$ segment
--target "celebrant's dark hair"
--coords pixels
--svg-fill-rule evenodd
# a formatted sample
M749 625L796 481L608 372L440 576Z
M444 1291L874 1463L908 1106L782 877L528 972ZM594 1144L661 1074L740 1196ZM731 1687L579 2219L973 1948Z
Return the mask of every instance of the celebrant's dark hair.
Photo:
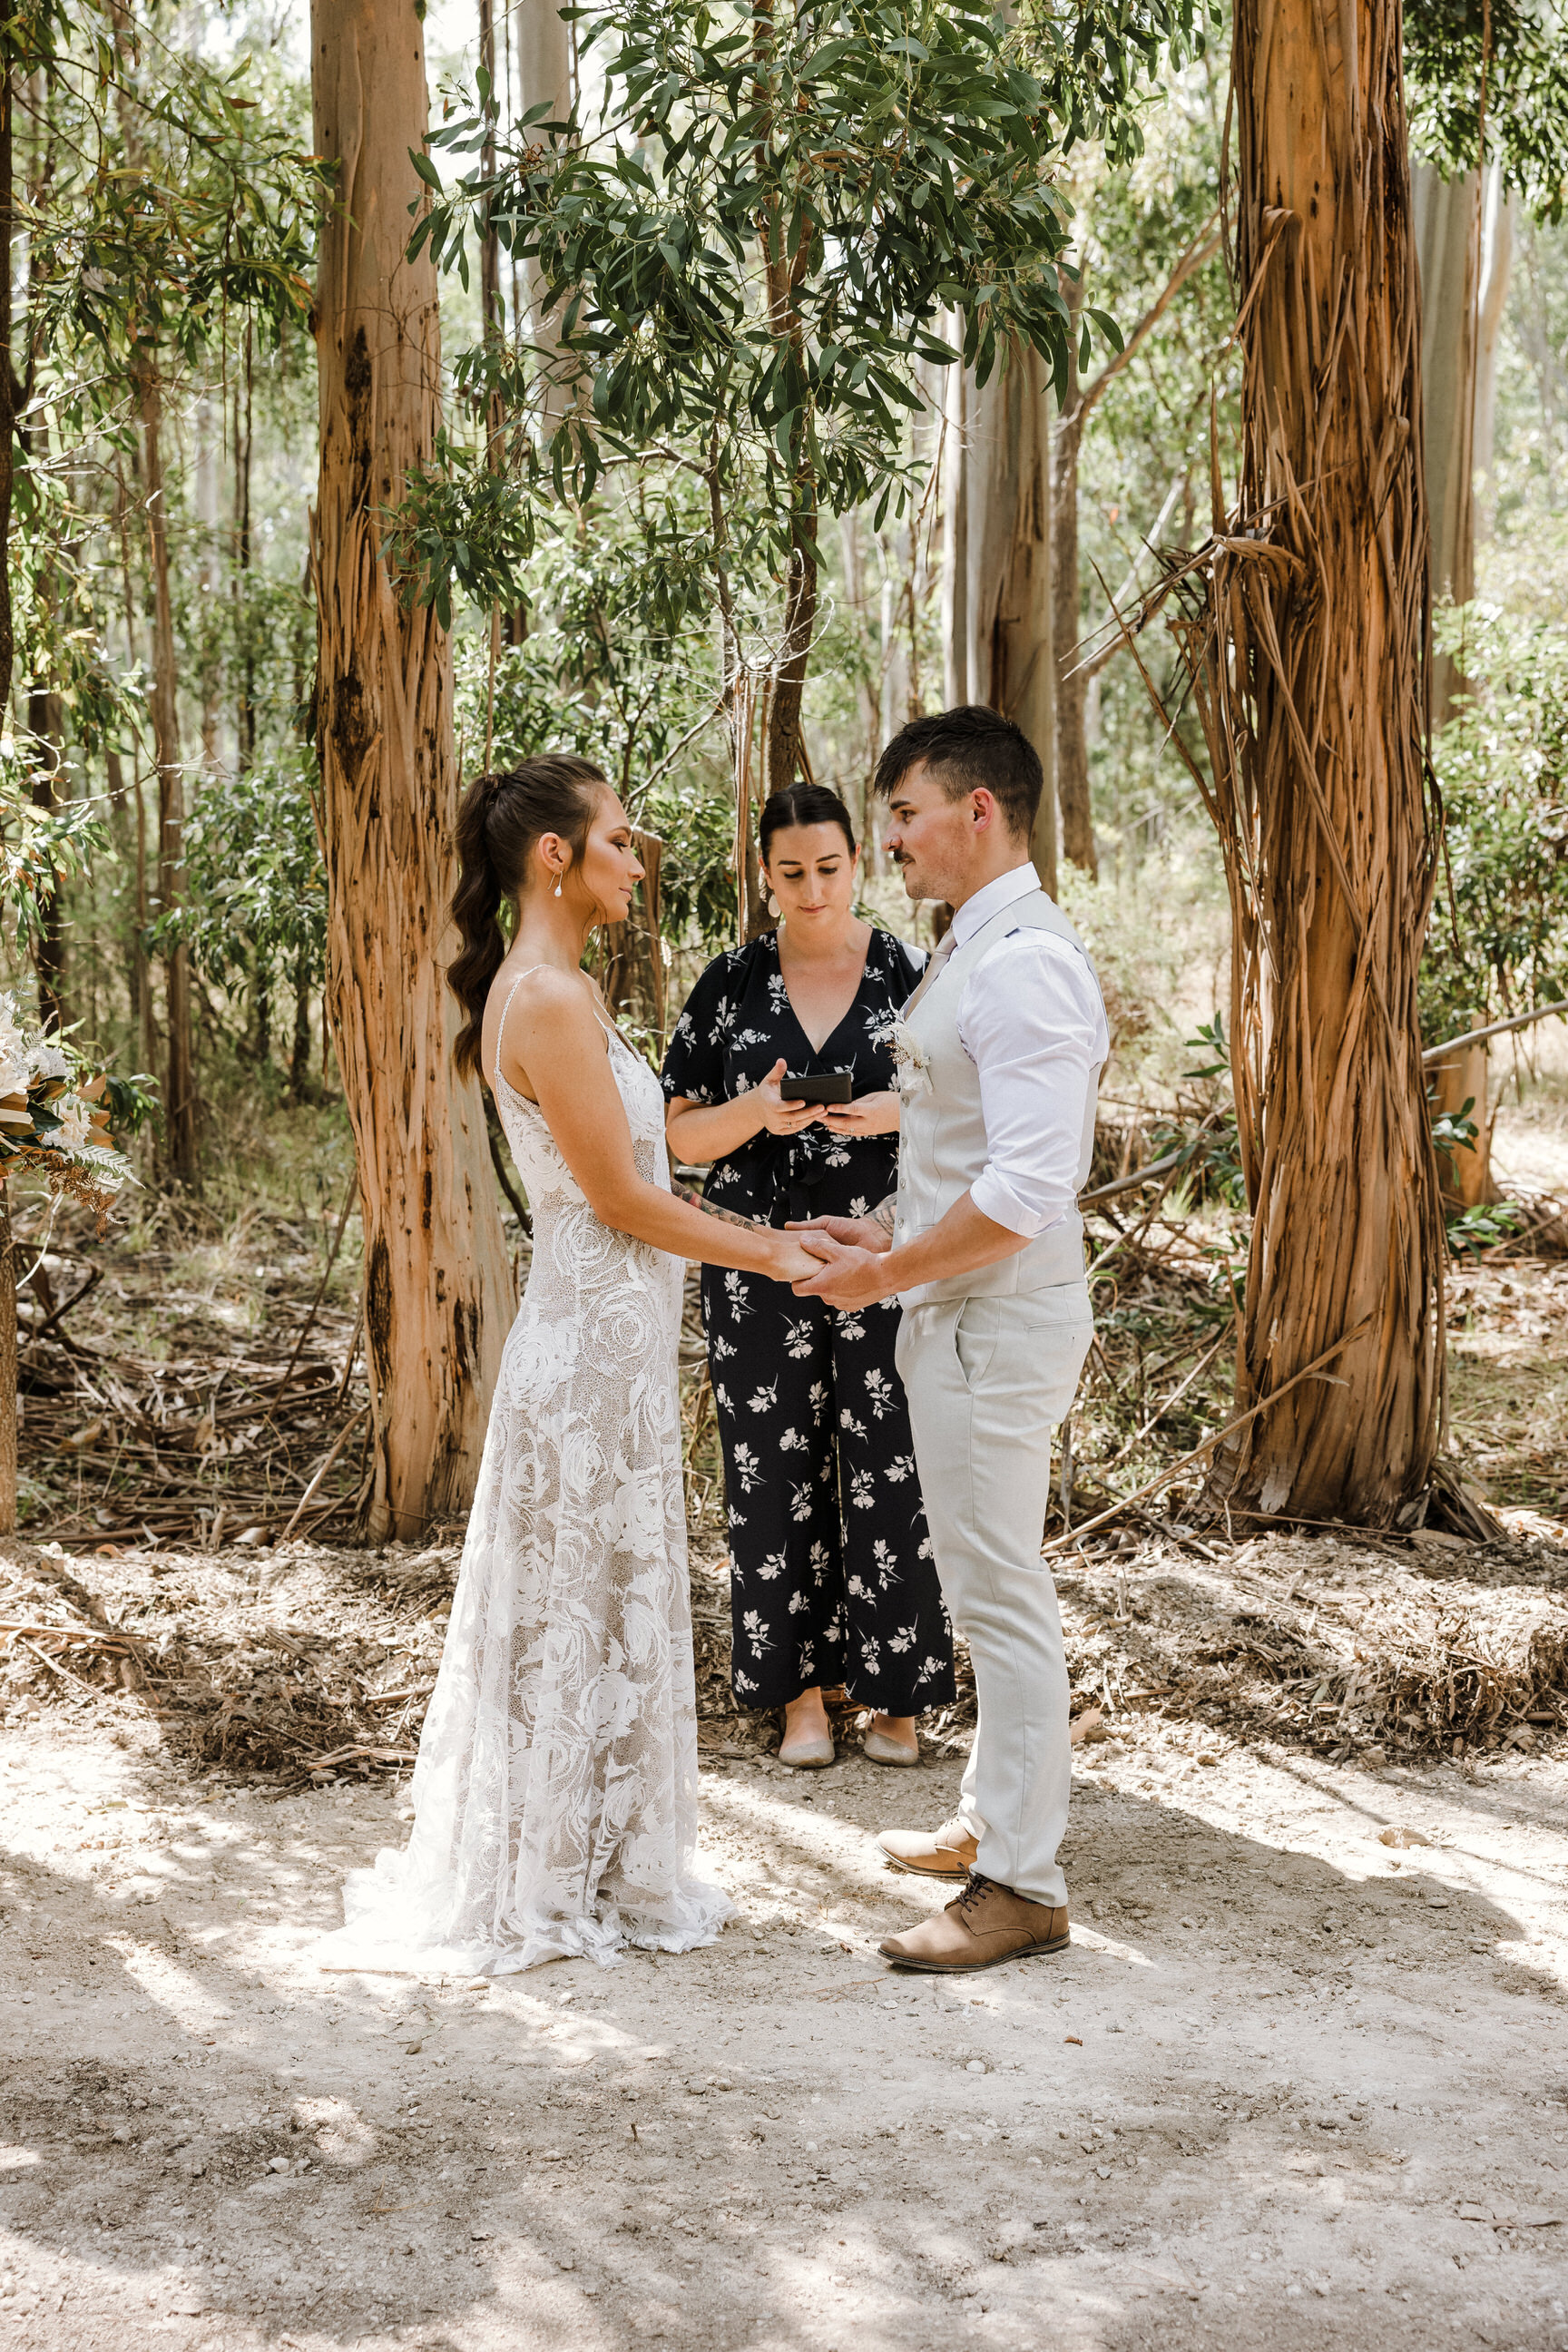
M852 856L857 846L849 813L840 797L826 787L798 782L771 794L763 808L759 822L760 856L763 864L768 863L770 844L774 835L782 830L828 824L839 826Z
M1043 789L1043 771L1039 756L1017 725L986 706L969 705L915 719L892 738L879 758L873 782L874 793L887 800L913 766L923 762L951 801L981 788L991 792L1011 833L1026 841L1031 832Z
M468 1015L453 1049L458 1071L465 1074L479 1069L482 1021L489 988L509 948L499 918L502 904L521 898L533 845L544 835L556 834L570 845L574 859L581 856L607 780L591 761L571 755L546 755L475 780L463 795L455 829L460 874L450 908L464 942L446 976Z

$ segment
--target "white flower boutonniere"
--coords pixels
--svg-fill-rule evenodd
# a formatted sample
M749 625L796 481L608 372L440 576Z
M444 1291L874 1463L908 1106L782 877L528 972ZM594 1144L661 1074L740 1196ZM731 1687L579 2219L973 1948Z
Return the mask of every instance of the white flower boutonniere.
M901 1098L910 1099L921 1093L932 1091L933 1084L926 1054L911 1028L901 1018L891 1024L889 1041L895 1065L897 1087Z

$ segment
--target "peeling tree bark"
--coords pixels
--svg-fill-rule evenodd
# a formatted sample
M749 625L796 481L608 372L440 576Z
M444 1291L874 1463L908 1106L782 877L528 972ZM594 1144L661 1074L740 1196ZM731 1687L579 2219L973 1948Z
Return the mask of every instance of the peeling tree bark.
M1436 827L1426 784L1428 526L1421 447L1420 310L1413 233L1398 0L1353 0L1335 16L1301 0L1238 0L1234 40L1244 454L1239 514L1228 527L1216 508L1201 698L1215 761L1217 810L1235 915L1233 1056L1242 1157L1255 1214L1236 1403L1244 1412L1338 1345L1327 1379L1304 1380L1236 1440L1219 1475L1232 1500L1270 1513L1387 1524L1425 1487L1434 1459L1441 1389L1443 1227L1420 1059L1415 982L1434 881Z
M155 356L139 350L133 367L142 429L150 561L153 595L153 660L150 700L159 784L159 824L156 864L159 913L171 913L180 905L184 888L184 777L178 719L177 658L173 622L166 499L162 451L163 406L161 380ZM166 1050L164 1109L166 1154L171 1173L183 1183L195 1183L199 1173L189 958L186 943L180 940L164 950Z
M317 734L330 897L328 1005L358 1157L364 1232L365 1318L373 1403L370 1535L414 1537L470 1499L500 1350L514 1301L477 1082L458 1079L451 1059L458 1013L442 971L456 801L450 647L431 610L403 611L381 559L379 510L397 506L409 467L432 463L439 410L439 335L436 276L426 254L411 266L405 254L419 184L408 158L426 138L427 97L419 0L314 0L311 15L315 146L340 173L334 206L322 232L316 323L320 390L320 472L311 553L319 617Z

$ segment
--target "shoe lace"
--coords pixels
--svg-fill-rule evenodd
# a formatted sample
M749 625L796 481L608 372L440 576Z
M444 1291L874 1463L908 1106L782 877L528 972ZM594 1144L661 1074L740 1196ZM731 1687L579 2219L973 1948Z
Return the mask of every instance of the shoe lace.
M963 1892L957 1899L956 1907L962 1913L978 1905L993 1883L976 1870L971 1870Z

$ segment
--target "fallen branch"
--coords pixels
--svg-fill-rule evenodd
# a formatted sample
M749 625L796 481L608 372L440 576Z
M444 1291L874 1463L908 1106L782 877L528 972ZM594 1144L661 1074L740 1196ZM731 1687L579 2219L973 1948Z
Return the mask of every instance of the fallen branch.
M1135 1505L1171 1484L1226 1440L1268 1410L1302 1381L1310 1377L1364 1333L1374 1318L1369 1314L1352 1331L1341 1338L1310 1364L1266 1398L1209 1437L1153 1480L1092 1517L1069 1534L1055 1538L1042 1545L1042 1557L1059 1550L1068 1544L1079 1545L1083 1537L1112 1520Z
M342 1452L348 1439L369 1414L369 1405L362 1408L346 1423L310 1480L279 1540L287 1540L302 1517L322 1480Z
M1496 1035L1518 1030L1551 1016L1568 1013L1568 1000L1561 1000L1524 1013L1476 1029L1424 1050L1421 1056L1422 1065L1429 1065L1449 1052L1483 1041Z
M1079 1195L1079 1207L1082 1209L1136 1189L1176 1168L1184 1157L1184 1150L1178 1150L1125 1176Z

